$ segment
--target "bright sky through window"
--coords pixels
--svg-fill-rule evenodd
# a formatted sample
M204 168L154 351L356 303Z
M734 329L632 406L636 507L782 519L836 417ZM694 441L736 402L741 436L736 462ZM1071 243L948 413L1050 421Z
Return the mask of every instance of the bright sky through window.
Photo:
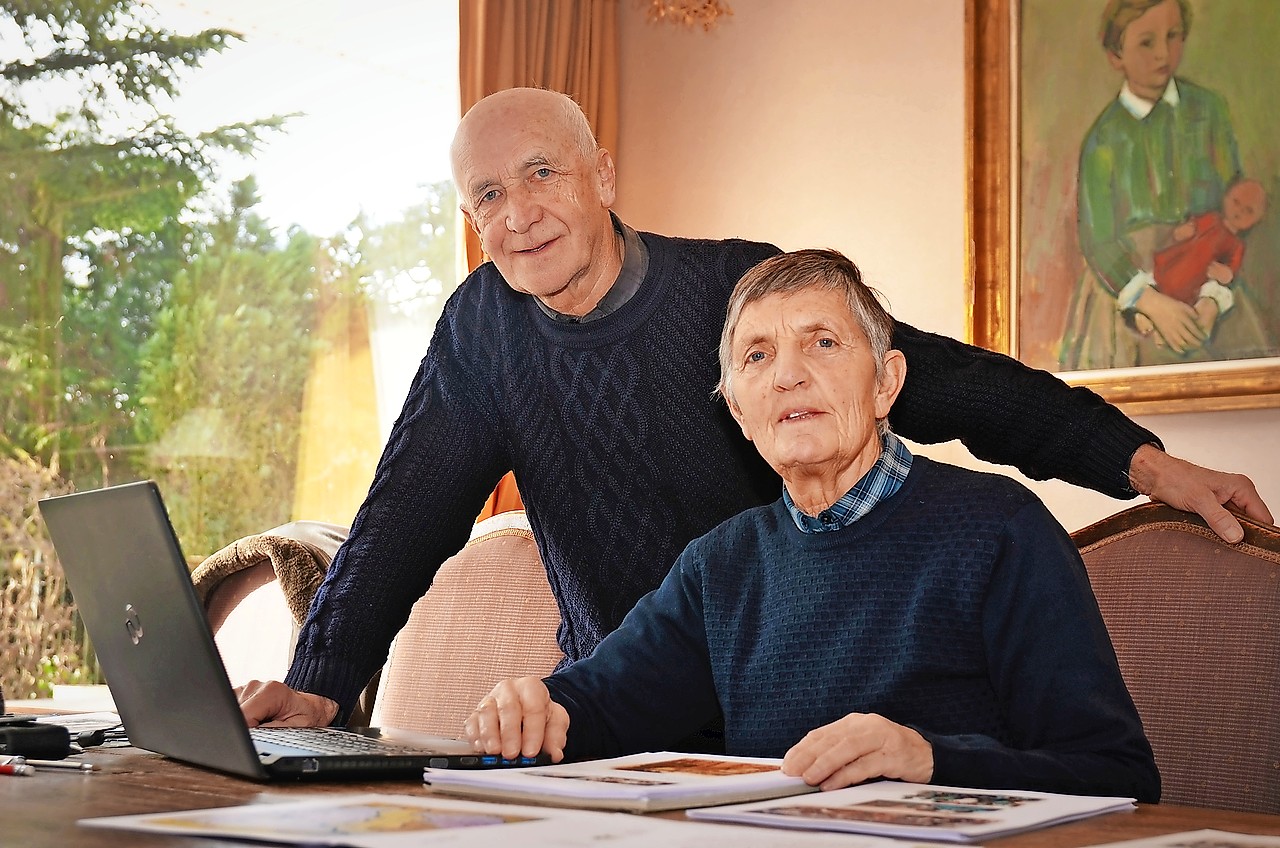
M297 223L318 236L338 234L362 209L375 220L387 220L423 198L420 186L449 178L448 147L458 119L457 3L440 0L151 0L165 27L184 33L210 28L226 28L244 35L220 55L212 55L183 83L171 113L191 132L278 114L301 113L250 162L230 162L222 169L229 180L255 173L262 199L259 211L277 228Z

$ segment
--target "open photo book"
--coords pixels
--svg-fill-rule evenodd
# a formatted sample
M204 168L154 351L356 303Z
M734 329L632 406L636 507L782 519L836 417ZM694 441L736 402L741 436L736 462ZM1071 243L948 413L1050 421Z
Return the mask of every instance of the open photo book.
M986 790L884 781L797 798L691 810L686 814L692 819L805 829L826 830L955 842L966 842L1007 835L1110 812L1135 809L1135 799L1129 798L1067 795L1015 790Z
M506 773L456 770L426 769L423 778L436 791L487 799L533 802L585 808L646 812L725 804L795 795L815 791L800 778L783 775L780 759L656 752L599 760L511 770Z

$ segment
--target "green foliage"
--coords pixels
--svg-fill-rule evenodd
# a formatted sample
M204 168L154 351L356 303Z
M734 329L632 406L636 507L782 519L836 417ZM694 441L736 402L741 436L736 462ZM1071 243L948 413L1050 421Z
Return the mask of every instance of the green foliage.
M454 238L456 230L456 191L451 181L445 181L426 186L426 197L423 202L406 210L399 219L380 225L373 225L362 219L357 220L354 228L362 234L356 250L359 272L369 294L407 308L413 301L452 292L457 285L456 248Z
M104 451L109 432L120 432L120 418L128 416L129 373L71 364L70 355L106 348L105 365L129 360L160 299L142 296L125 305L133 314L112 316L137 322L123 332L109 331L100 291L81 298L72 268L90 268L90 287L112 288L105 280L114 269L97 265L107 244L132 254L148 253L170 272L187 257L178 216L213 176L216 151L250 152L263 133L278 129L283 119L232 125L194 136L181 132L161 110L187 71L211 51L223 50L235 36L219 29L183 36L156 27L153 9L138 0L10 0L0 3L0 36L12 50L0 66L0 322L7 328L0 349L19 365L28 391L8 406L6 436L59 468L65 451L71 473L107 476ZM159 283L134 267L116 270L117 292L141 281L151 294Z
M119 118L131 104L143 107L142 112L154 111L156 99L175 95L184 70L198 65L207 52L223 50L238 35L224 30L208 30L188 37L154 27L155 14L147 5L131 0L6 0L0 4L0 33L10 38L19 37L25 49L19 59L0 65L0 112L7 113L19 124L30 122L34 111L30 89L56 79L60 87L43 86L41 107L54 106L65 121L73 117L92 130ZM50 91L60 102L49 103Z
M69 492L69 487L34 459L17 451L14 456L0 458L0 690L11 700L51 694L50 684L84 679L88 682L82 659L87 655L79 636L62 572L37 513L37 499Z
M289 520L294 490L303 393L312 346L310 334L320 282L315 262L322 245L308 234L295 232L284 247L275 246L263 221L246 208L235 208L211 228L210 245L176 276L166 304L156 316L153 334L139 349L141 408L135 424L138 440L150 446L139 461L146 473L161 480L174 524L189 554L206 555L237 538ZM240 185L238 203L252 202L252 185L247 196Z

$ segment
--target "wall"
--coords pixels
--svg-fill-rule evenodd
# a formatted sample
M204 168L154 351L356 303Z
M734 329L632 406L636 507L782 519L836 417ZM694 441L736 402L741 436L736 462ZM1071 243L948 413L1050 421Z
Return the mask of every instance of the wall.
M830 245L851 255L887 297L896 316L923 328L960 337L965 334L964 33L963 0L895 0L891 3L832 0L730 0L734 14L710 33L650 23L633 3L621 3L622 101L618 150L620 215L639 228L687 236L756 238L787 249ZM1151 416L1139 422L1158 433L1173 453L1208 466L1249 473L1278 514L1280 504L1280 410ZM1032 485L1068 529L1075 529L1122 508L1126 504L1058 483ZM980 467L960 446L927 448L931 456Z

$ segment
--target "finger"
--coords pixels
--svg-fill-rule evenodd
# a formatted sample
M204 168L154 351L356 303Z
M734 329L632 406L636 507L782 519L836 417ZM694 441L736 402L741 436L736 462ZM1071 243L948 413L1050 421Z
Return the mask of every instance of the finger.
M547 700L538 698L536 694L521 690L521 701L523 706L521 723L516 727L521 731L517 743L518 753L529 757L536 756L543 748L545 732L548 719ZM504 751L507 750L504 743Z
M237 698L243 716L248 727L257 727L274 719L281 711L278 699L272 699L269 685L258 681L250 681L238 691Z
M833 784L841 773L854 766L861 773L867 769L867 759L881 748L878 740L873 741L868 734L860 732L855 735L843 737L837 744L828 746L814 761L803 775L806 783L825 789L833 788ZM864 774L860 781L871 775ZM842 785L849 785L847 778Z
M505 681L496 688L491 696L496 702L502 755L506 758L514 758L533 746L531 756L541 749L542 737L546 719L546 694L539 696L537 688L530 686L528 677L513 681ZM537 686L545 693L545 686L537 679Z
M567 732L570 721L567 711L563 706L553 701L550 706L542 748L551 758L553 762L560 762L564 757L564 749L567 743Z
M473 726L471 740L473 745L485 753L496 754L500 752L501 748L500 719L495 705L491 700L485 699L476 709L468 720Z
M1195 505L1194 509L1221 538L1231 544L1235 544L1243 540L1244 532L1238 520L1226 509L1213 498L1203 498Z
M1258 493L1253 483L1246 477L1241 477L1226 503L1233 506L1255 520L1272 525L1274 521L1272 514Z
M821 750L818 743L813 740L814 734L812 731L803 738L786 752L783 759L782 769L783 773L789 776L803 776L812 765Z
M821 791L831 791L862 783L883 773L883 769L871 764L875 758L871 756L865 756L845 764L833 772L817 784Z

